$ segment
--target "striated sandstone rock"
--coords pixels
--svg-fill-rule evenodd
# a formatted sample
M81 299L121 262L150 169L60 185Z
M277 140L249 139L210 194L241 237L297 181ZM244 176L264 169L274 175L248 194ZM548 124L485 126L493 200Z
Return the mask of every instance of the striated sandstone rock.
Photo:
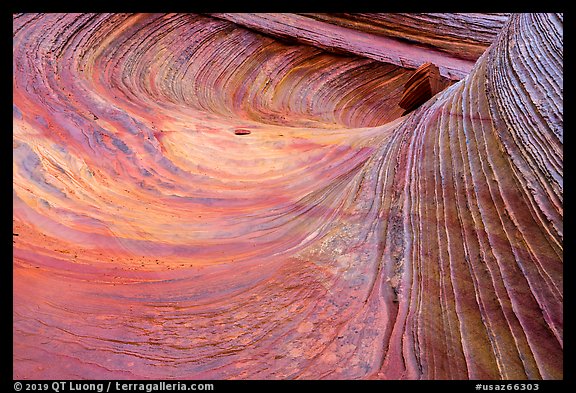
M14 378L23 379L171 379L563 379L563 98L563 16L558 14L513 14L502 27L503 16L374 16L230 15L16 14L13 27L13 184ZM438 66L443 90L405 117L399 103L414 69L428 61ZM478 60L460 57L466 48L487 46L492 38L494 43ZM306 43L280 41L231 22L269 33L274 29ZM411 39L424 45L398 42L389 31L412 31ZM304 19L311 24L287 25L278 30L277 23ZM439 49L447 42L463 43L451 53ZM480 26L464 40L463 26ZM429 26L419 39L412 26ZM358 19L362 27L345 27ZM314 33L297 33L308 25Z
M313 45L332 52L343 53L350 53L403 67L416 68L427 62L432 62L439 67L441 75L453 80L462 79L471 69L475 61L491 43L507 18L508 14L302 14L276 14L258 13L256 14L210 14L214 16L276 37Z
M494 40L510 14L446 13L430 13L407 14L403 13L358 13L354 14L306 14L308 17L345 27L410 43L414 45L444 52L454 57L473 61L477 60Z
M404 92L398 105L402 108L406 110L404 114L408 113L420 106L442 90L441 77L440 78L438 67L431 63L427 62L420 66L408 80L404 87Z

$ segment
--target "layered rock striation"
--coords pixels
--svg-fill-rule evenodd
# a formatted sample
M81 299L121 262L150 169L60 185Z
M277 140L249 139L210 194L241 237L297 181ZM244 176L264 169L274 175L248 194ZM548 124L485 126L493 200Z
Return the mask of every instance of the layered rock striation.
M465 15L342 15L16 14L13 26L13 323L14 379L563 379L563 16L559 14ZM399 104L414 71L427 61L439 68L438 93L406 115Z

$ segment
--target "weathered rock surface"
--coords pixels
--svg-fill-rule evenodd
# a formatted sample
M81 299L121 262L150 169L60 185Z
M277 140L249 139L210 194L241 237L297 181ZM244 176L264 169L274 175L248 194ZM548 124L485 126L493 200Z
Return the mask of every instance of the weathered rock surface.
M444 13L420 13L416 14L398 13L358 13L354 14L305 14L308 17L356 30L376 35L388 37L415 45L443 52L457 58L476 61L492 43L510 14Z
M14 14L13 173L14 379L94 379L222 379L558 379L563 378L563 16L559 14L513 14L508 20L502 15L439 16L221 15L147 15ZM407 115L398 104L413 70L428 60L439 67L444 90ZM272 30L312 45L273 39L230 21L270 34ZM303 18L315 29L303 33L287 22ZM400 43L390 31L405 31L411 42ZM337 47L338 37L346 37L347 47Z
M442 76L455 80L462 79L471 69L478 58L492 42L507 18L509 14L301 14L277 14L258 13L254 14L210 14L216 17L281 38L313 45L336 53L351 53L408 68L416 68L427 62L432 62L438 66Z

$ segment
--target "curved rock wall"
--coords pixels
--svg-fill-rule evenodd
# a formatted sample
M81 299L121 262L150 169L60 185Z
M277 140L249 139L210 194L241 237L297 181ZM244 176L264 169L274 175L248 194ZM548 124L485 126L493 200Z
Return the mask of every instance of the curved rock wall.
M513 14L467 76L456 84L444 79L446 89L408 115L397 105L413 70L351 52L331 53L314 46L276 40L219 18L197 15L14 14L13 173L14 378L307 379L562 379L563 354L563 197L562 14Z
M438 66L441 75L451 80L459 80L466 76L473 66L475 61L491 43L507 18L508 14L301 14L277 14L273 13L239 14L224 14L220 13L211 15L266 34L286 40L304 43L332 52L341 53L349 53L408 68L416 68L427 62L432 62Z

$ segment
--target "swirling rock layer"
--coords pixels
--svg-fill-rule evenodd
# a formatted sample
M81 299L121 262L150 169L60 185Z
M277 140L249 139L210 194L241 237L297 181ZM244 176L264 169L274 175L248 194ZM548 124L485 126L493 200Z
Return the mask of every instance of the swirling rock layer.
M276 40L223 19L197 15L148 15L14 14L13 173L14 378L57 379L89 378L430 379L559 379L563 377L563 197L562 14L513 14L468 74L456 84L443 78L444 90L405 117L399 105L404 86L427 52L408 52L414 62L406 68L361 52L361 45L337 54L312 46ZM438 17L440 33L423 38L437 43L453 40L454 19ZM333 38L330 29L313 32L322 43ZM485 42L486 36L474 31L470 45ZM314 43L307 32L298 40ZM255 24L254 16L236 15Z
M506 14L487 15L451 14L412 15L406 14L274 14L259 13L255 14L210 14L214 16L276 37L313 45L331 52L350 53L388 63L410 68L416 68L426 62L432 62L439 67L441 75L452 80L462 79L471 69L477 59L488 46L506 19Z

